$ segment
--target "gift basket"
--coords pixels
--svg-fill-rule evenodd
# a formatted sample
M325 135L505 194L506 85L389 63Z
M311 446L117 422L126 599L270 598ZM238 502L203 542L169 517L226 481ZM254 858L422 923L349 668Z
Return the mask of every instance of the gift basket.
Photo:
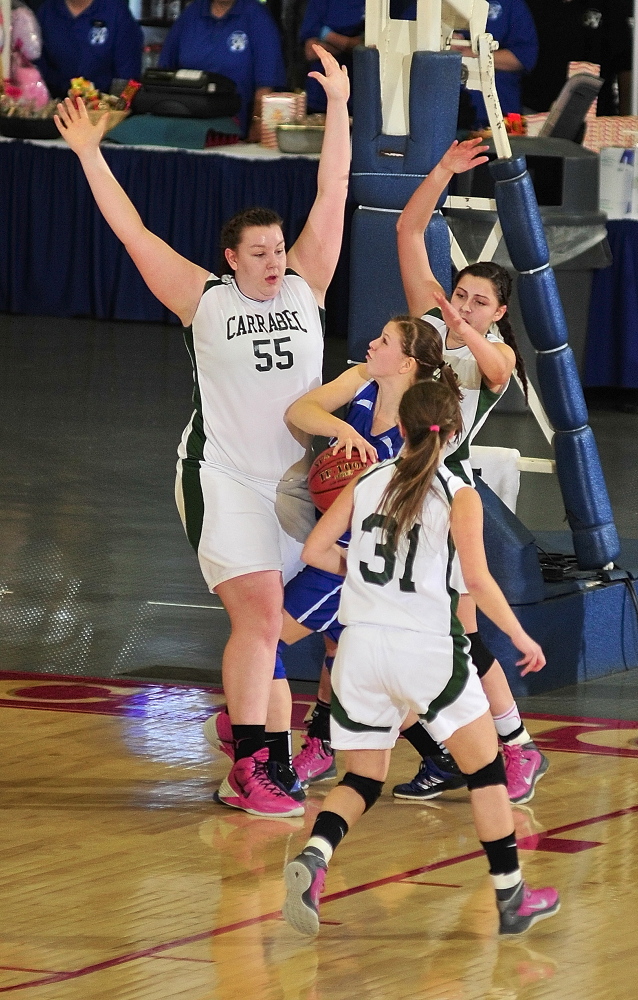
M4 66L9 68L10 77L4 80L4 88L0 95L0 135L11 138L34 139L58 139L60 134L54 120L58 101L51 98L38 69L32 62L41 55L41 34L37 20L31 9L18 0L13 0L10 26L0 24L0 52L3 52ZM118 94L106 94L98 92L91 81L76 77L72 81L67 95L74 100L81 100L85 103L91 120L95 123L107 114L106 131L110 130L129 114L130 104L140 84L130 80Z

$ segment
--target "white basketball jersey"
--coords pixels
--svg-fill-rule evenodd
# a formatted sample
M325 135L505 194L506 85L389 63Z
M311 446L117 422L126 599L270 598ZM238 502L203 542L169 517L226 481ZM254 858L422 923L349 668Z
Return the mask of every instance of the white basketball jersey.
M452 349L446 348L447 327L441 316L440 311L436 309L424 315L423 320L429 322L441 335L443 346L443 357L456 374L463 396L461 407L463 430L460 438L453 438L448 444L445 455L445 462L453 467L458 463L463 467L471 482L473 482L469 458L469 451L471 443L485 422L492 409L501 397L507 385L499 392L494 392L485 385L478 363L467 345ZM487 339L492 342L503 342L499 335L488 332Z
M458 596L451 588L449 580L454 548L449 531L450 505L455 492L468 486L444 466L440 467L424 502L420 518L396 546L391 523L378 509L382 495L401 457L381 463L362 476L355 487L352 534L347 560L347 572L342 591L339 619L345 625L366 624L450 635Z
M298 433L296 438L284 422L285 411L292 402L322 382L323 333L320 310L307 282L293 272L286 272L280 291L275 298L263 302L243 296L232 276L212 277L207 283L191 326L184 332L193 363L195 384L193 397L195 412L183 435L179 450L180 459L190 458L237 471L244 475L274 482L305 456L308 446L305 436Z

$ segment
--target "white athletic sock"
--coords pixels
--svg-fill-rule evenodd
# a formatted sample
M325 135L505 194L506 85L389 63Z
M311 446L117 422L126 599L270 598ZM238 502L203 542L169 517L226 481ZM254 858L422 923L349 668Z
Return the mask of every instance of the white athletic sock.
M332 847L326 839L320 836L312 836L304 847L311 847L320 852L323 856L326 862L328 864L334 852Z
M514 701L511 706L506 712L499 715L493 716L494 725L500 737L511 744L517 744L521 745L530 742L531 738L522 721L517 705ZM522 731L514 738L507 741L507 737L522 726Z
M515 888L522 880L522 873L519 867L513 872L506 874L494 874L490 875L491 879L492 879L495 890L505 890Z

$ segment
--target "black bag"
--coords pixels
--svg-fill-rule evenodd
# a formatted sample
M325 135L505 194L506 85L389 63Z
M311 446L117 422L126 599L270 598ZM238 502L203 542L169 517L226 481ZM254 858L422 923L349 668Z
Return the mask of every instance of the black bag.
M223 75L197 70L181 69L177 71L153 68L145 71L142 78L142 86L137 92L132 103L132 113L176 117L213 118L233 116L240 110L241 102L235 83Z

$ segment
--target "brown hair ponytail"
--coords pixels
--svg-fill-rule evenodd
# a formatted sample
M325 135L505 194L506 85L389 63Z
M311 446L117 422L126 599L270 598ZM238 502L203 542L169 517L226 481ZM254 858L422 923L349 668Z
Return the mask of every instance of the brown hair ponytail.
M397 523L395 541L408 532L418 517L440 463L441 449L452 434L461 432L462 418L458 399L448 385L434 381L419 381L404 393L399 408L399 416L405 435L407 450L398 463L391 479L383 494L379 508L386 516Z

